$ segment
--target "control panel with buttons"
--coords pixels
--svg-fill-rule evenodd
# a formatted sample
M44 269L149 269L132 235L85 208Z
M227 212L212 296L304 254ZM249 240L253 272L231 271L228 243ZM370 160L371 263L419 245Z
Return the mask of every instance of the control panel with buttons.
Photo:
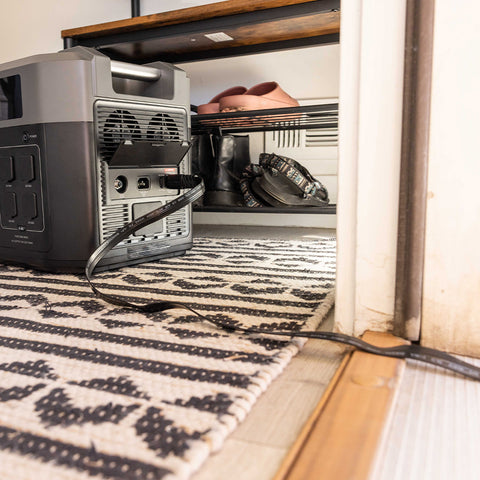
M44 229L42 194L42 182L40 164L40 151L37 145L25 145L27 146L0 147L0 227L4 229L23 231L34 231L38 232Z

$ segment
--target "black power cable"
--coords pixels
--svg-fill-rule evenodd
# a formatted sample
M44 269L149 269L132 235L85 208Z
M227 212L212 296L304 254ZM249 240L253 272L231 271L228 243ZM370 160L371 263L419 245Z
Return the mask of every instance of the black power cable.
M475 380L480 380L480 368L465 362L453 356L441 351L413 344L382 348L368 343L358 338L340 333L316 331L296 331L272 330L254 327L245 327L233 326L224 321L208 317L196 311L188 305L178 302L161 301L144 304L134 304L119 297L103 293L92 283L92 278L95 268L101 260L113 247L136 231L167 216L200 198L205 190L201 177L188 175L166 175L164 181L166 188L175 189L190 189L185 193L179 196L172 201L133 221L120 229L97 248L88 260L85 271L88 282L96 295L109 303L147 313L159 312L174 309L185 309L195 314L201 319L229 332L241 332L247 334L272 335L292 338L296 337L307 338L313 338L337 342L349 345L359 350L372 354L403 359L412 359L442 367Z

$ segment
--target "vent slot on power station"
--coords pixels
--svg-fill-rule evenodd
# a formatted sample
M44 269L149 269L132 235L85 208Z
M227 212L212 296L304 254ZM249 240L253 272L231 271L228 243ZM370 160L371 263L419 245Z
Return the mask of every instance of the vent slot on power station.
M179 142L186 138L185 125L185 111L176 109L169 109L164 111L148 110L122 105L117 107L109 105L98 105L96 111L96 116L98 151L99 159L109 162L120 145L125 142L147 142L155 144L164 144L168 142Z

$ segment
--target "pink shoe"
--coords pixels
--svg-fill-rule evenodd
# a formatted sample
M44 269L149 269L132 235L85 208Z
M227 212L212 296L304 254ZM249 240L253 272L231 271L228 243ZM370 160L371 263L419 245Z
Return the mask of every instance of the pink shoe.
M243 94L224 95L219 101L219 106L220 112L222 112L268 109L300 106L298 102L281 89L277 82L266 82L253 86Z
M248 90L242 86L235 86L224 91L214 97L209 103L205 104L199 105L197 111L198 114L212 114L219 113L219 101L222 97L229 96L235 96L244 94Z

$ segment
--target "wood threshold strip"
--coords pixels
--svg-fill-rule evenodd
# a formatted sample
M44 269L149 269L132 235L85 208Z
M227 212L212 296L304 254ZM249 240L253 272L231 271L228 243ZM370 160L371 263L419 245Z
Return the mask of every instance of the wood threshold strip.
M354 478L358 480L367 479L394 396L405 367L405 360L379 356L355 350L345 358L315 410L275 476L274 480L345 480ZM387 347L405 344L405 340L389 334L374 332L366 332L363 338L367 342L383 347Z
M87 26L64 30L61 33L62 38L72 37L77 38L99 37L100 36L159 27L178 24L211 18L237 14L311 2L317 0L250 0L248 3L243 0L226 0L226 1L209 4L137 17Z

